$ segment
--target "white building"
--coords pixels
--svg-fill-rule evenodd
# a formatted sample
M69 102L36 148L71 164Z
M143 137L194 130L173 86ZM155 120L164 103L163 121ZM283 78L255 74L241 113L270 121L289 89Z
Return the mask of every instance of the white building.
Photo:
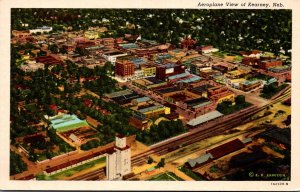
M53 30L53 28L52 27L44 26L42 27L38 27L37 29L33 29L29 30L29 32L30 34L40 32L40 33L49 32Z
M81 139L76 136L76 135L72 133L69 137L77 146L80 146L81 144Z
M106 175L108 180L121 180L123 176L128 174L131 173L131 151L130 147L126 145L126 138L125 136L117 135L116 137L116 141L114 149L109 152L108 153L106 159Z
M42 63L37 63L34 61L29 61L28 63L20 66L20 69L26 72L38 71L36 70L40 69L44 69L43 70L45 69L45 65Z
M202 53L205 54L216 52L217 52L220 50L216 48L209 48L211 49L206 49L202 50Z
M126 56L128 54L123 52L117 51L111 51L109 52L103 53L102 56L104 59L110 62L114 65L118 57Z
M128 76L122 76L114 75L118 78L116 79L118 82L119 78L121 80L120 82L124 81L125 82L131 81L134 80L141 79L145 77L144 72L143 70L136 70L135 72L134 70L134 75Z

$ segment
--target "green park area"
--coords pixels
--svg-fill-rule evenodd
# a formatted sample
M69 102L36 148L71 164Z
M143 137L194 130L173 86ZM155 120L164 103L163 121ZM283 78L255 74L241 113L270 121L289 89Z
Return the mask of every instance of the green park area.
M226 55L226 52L222 51L220 51L212 53L212 55L219 57L223 57L222 58Z
M202 181L206 179L204 178L199 174L194 172L193 171L182 166L182 167L177 168L188 176L190 177L196 181Z
M158 125L154 124L151 125L150 129L144 130L140 132L137 132L136 137L137 135L137 140L141 141L142 142L147 145L150 145L161 141L175 136L183 133L187 131L186 130L181 120L179 120L173 121L175 120L169 121L163 121L165 120L158 122Z
M279 92L288 86L288 84L283 84L279 86L278 87L276 83L272 83L268 85L266 85L264 86L260 96L264 98L269 99L271 98Z
M238 62L242 61L243 57L243 56L235 54L229 53L230 52L221 51L217 51L219 52L215 52L211 54L214 55L214 56L223 58L227 56L234 56L234 61L238 61Z
M227 115L238 111L248 107L252 104L245 101L245 97L241 95L239 95L235 97L235 104L234 104L230 101L223 101L223 102L218 104L217 109L219 112L225 115Z
M174 174L175 173L170 172L166 172L168 173L164 173L159 175L157 175L148 180L153 181L183 181L183 179L182 179Z
M39 180L54 180L63 179L69 177L86 169L92 168L96 166L97 164L104 163L106 161L106 157L102 157L102 158L97 159L89 162L72 168L55 174L48 176L43 174L36 177L38 181Z

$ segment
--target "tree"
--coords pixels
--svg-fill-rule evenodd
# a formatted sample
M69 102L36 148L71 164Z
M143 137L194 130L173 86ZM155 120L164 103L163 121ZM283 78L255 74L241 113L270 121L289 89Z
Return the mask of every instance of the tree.
M36 162L38 159L38 157L34 150L35 149L31 149L29 152L29 158L28 159L33 162Z
M166 166L165 165L165 159L163 158L162 157L160 161L157 165L158 168Z
M59 52L58 46L55 44L50 44L48 47L48 48L52 53L56 53L55 54Z
M50 9L46 11L42 9L29 9L25 11L22 9L12 9L11 29L16 30L28 30L28 27L22 26L22 23L28 23L31 28L37 27L42 23L46 25L53 26L53 32L60 31L64 31L68 26L75 30L85 30L91 26L101 25L101 19L106 18L111 22L103 24L111 30L102 35L107 36L122 36L127 33L134 34L142 34L143 37L149 39L155 39L162 42L167 42L171 41L173 44L177 44L179 38L189 34L198 39L200 44L212 44L217 46L222 49L247 50L259 49L264 50L270 50L276 53L282 47L286 52L291 48L292 14L290 10L268 10L263 12L246 10L189 10L187 13L186 10L165 10L162 12L158 10L148 9L132 10L130 13L125 10L119 10L79 9L66 10ZM139 27L134 29L130 29L120 26L125 26L126 21L133 23ZM178 17L185 21L182 23L178 23ZM96 23L91 21L97 17ZM272 22L277 24L272 26ZM149 13L153 16L148 17ZM264 41L258 42L259 39ZM77 15L81 15L80 19ZM112 30L115 33L111 34ZM242 37L242 40L237 37Z
M230 110L230 106L232 106L232 102L230 101L224 100L226 101L222 101L224 102L218 104L217 106L217 110L224 114L230 113L229 110Z
M47 149L46 152L46 157L47 159L51 159L54 155L50 150L52 149Z
M22 159L20 155L12 151L10 151L10 175L14 175L22 172L26 170L27 170L27 166Z
M148 164L152 164L154 160L153 159L150 155L147 162Z
M235 100L236 104L244 104L245 102L245 96L243 95L239 95L235 97Z
M81 149L84 150L88 150L99 146L100 145L102 144L97 140L92 140L90 141L89 141L86 143L82 145L81 144Z
M68 53L65 47L63 47L59 49L59 52L63 54L67 54Z
M82 48L76 47L75 49L75 53L80 54L78 55L83 56L87 54L87 51L86 50Z

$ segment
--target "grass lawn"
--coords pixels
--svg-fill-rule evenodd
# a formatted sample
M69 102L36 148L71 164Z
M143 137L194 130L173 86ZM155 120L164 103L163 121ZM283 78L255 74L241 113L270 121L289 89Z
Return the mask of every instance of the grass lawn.
M243 56L235 54L236 53L232 53L224 51L219 51L217 52L213 52L212 55L215 56L223 58L226 56L232 56L236 57L233 59L236 61L242 61L243 57Z
M219 168L215 165L214 165L210 167L210 172L215 173L215 172L219 172Z
M219 52L213 52L212 55L219 57L223 57L228 53L221 51L217 51Z
M77 166L72 168L55 174L50 176L42 175L37 176L37 180L57 180L74 175L74 174L86 169L94 167L96 164L103 163L106 161L106 157L101 157L103 158L97 159L96 160Z
M260 98L261 97L268 99L272 98L275 95L282 90L288 86L288 84L283 84L279 86L278 86L274 83L273 83L269 85L265 85L262 91L261 92Z
M168 173L165 173L155 176L148 180L155 181L183 181L183 179L182 179L174 174L175 173L170 172L166 172Z
M243 56L237 55L235 57L235 61L241 62L243 58Z
M202 181L206 180L205 178L201 177L202 176L196 173L191 170L184 167L180 167L179 170L181 171L196 181Z

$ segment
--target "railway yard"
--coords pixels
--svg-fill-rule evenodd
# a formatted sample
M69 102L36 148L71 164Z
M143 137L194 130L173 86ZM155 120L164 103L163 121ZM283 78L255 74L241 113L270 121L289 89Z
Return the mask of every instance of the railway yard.
M267 108L273 105L280 105L280 103L290 98L290 90L287 90L286 92L277 98L271 101L267 105L260 107L252 107L236 114L233 117L221 119L216 121L206 123L192 129L187 133L151 146L140 154L132 156L132 163L133 169L137 170L136 175L129 179L135 180L140 177L144 179L153 177L153 175L146 174L147 170L145 166L150 155L157 161L161 158L166 158L166 163L173 167L174 172L179 171L175 170L186 161L189 159L190 155L194 156L213 146L217 146L225 142L234 138L244 138L251 137L265 130L265 128L256 129L256 125L260 124L268 119L270 115L264 116L263 115ZM72 180L105 180L105 167L83 174L77 177L72 178ZM231 135L230 130L239 130ZM156 174L163 172L162 170L158 172L153 172ZM151 165L146 167L151 167Z

